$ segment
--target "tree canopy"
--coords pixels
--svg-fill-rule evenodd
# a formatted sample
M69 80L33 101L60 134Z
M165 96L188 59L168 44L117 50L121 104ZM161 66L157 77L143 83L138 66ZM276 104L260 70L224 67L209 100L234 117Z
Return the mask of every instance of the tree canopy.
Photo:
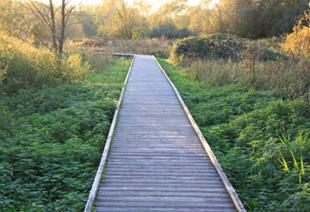
M194 34L208 34L218 32L225 32L248 38L259 38L283 35L291 32L299 17L307 10L309 10L309 4L307 0L221 0L214 4L215 1L207 0L202 1L197 5L189 5L187 0L174 0L166 1L157 8L156 10L152 9L152 5L147 1L140 0L133 3L125 0L102 0L99 5L78 5L73 13L71 18L74 25L67 26L68 37L75 39L79 39L85 37L92 37L134 39L149 37L181 38ZM33 38L37 40L41 38L41 43L47 40L46 30L42 26L42 22L38 21L34 15L29 12L29 8L24 7L22 2L31 2L29 1L7 0L0 0L0 23L1 29L11 35L23 38ZM32 2L38 5L45 5L41 2Z

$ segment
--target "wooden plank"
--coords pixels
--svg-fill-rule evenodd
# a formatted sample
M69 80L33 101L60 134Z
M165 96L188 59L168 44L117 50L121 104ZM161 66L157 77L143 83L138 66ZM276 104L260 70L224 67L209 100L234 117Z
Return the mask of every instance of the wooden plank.
M130 76L135 57L133 57L131 64L124 82L122 90L116 107L111 125L108 136L105 143L104 149L96 175L93 182L92 187L89 194L86 205L84 209L84 212L91 212L97 192L102 174L107 160L114 132L120 108L124 94L129 77Z
M126 207L131 207L131 206L147 208L165 207L184 208L182 207L193 208L203 208L206 210L210 210L214 208L230 209L234 209L230 202L227 204L223 202L216 202L212 201L212 205L205 201L203 202L182 201L159 201L153 200L149 201L143 200L145 201L114 201L108 200L110 201L99 201L97 202L97 206L105 206Z
M96 211L133 211L137 212L156 211L235 211L236 208L224 184L209 155L204 152L201 144L201 140L197 134L173 88L152 56L145 56L137 55L135 60L126 88L114 132L113 141L110 148L109 161L106 166L104 179L97 188Z
M158 66L172 87L175 92L175 93L187 116L192 126L203 146L205 150L217 171L223 182L228 193L229 193L230 197L234 203L234 204L238 211L242 212L246 211L236 192L232 186L223 170L216 157L203 135L191 114L184 101L177 89L157 60L154 55L153 57Z
M160 208L161 207L153 208L148 208L130 207L100 207L100 206L96 208L96 212L164 212L206 212L206 209L202 208L166 208L168 207ZM218 209L214 208L209 212L229 212L232 210L230 209L226 209L220 208Z

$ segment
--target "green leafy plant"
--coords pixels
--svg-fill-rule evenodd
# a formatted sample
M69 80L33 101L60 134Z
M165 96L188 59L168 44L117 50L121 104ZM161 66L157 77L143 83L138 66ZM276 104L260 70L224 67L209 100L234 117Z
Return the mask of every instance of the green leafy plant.
M310 121L309 104L300 98L290 99L279 99L275 93L268 90L257 90L239 82L214 85L208 82L207 78L198 80L192 76L192 72L170 64L165 60L159 60L178 89L207 140L216 155L234 187L237 191L246 208L250 211L306 211L310 210L308 202L309 198L310 160L310 141L309 137Z
M0 129L0 211L79 211L83 210L98 165L117 101L131 60L123 59L109 61L103 68L96 64L91 64L95 70L88 73L84 78L74 82L33 89L34 88L21 89L15 94L8 96L3 96L0 100L0 114L1 118ZM107 61L101 56L97 56L99 60ZM75 55L71 60L80 60Z
M229 60L227 59L236 60L239 58L243 48L245 44L244 41L236 36L228 34L223 34L219 33L217 34L212 34L208 36L202 37L191 37L180 40L176 42L173 46L171 50L170 57L171 61L178 64L190 62L187 60L200 59L222 59Z

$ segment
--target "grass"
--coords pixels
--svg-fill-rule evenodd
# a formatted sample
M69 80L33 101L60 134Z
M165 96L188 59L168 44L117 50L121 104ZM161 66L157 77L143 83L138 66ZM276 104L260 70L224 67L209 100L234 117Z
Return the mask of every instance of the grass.
M88 51L102 51L108 53L124 53L147 54L153 54L162 57L169 57L169 50L173 42L164 38L147 38L145 39L132 40L112 39L85 39L78 41L69 41L66 46L67 50L73 52L77 50L78 52L82 49Z
M1 98L0 103L0 114L1 118L0 133L0 211L81 211L84 206L94 177L96 172L114 111L130 62L126 59L117 59L102 68L94 67L94 71L88 74L86 79L73 83L47 87L40 89L31 89L21 90L14 95Z
M256 90L243 85L227 83L221 86L208 86L206 82L193 79L189 74L189 70L184 71L180 68L170 64L162 58L160 62L178 89L196 121L224 169L234 187L237 191L246 208L250 211L310 211L310 206L308 201L310 192L309 186L310 174L309 156L310 148L310 116L309 105L300 99L290 100L283 100L275 96L273 92L266 90Z

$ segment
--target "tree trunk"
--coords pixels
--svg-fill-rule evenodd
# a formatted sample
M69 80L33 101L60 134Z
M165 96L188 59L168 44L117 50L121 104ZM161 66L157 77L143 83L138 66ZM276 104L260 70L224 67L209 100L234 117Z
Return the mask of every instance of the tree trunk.
M60 37L58 43L59 43L58 54L61 58L61 56L63 53L64 44L65 40L65 36L66 22L66 0L62 0L61 11L61 22Z
M217 8L219 14L218 15L219 29L219 31L223 33L225 31L224 26L223 18L222 13L222 11L218 4L216 4L216 8Z
M49 0L49 4L50 4L49 8L50 12L51 30L52 42L52 46L56 55L57 55L58 51L57 38L56 26L55 13L53 2L52 0Z

